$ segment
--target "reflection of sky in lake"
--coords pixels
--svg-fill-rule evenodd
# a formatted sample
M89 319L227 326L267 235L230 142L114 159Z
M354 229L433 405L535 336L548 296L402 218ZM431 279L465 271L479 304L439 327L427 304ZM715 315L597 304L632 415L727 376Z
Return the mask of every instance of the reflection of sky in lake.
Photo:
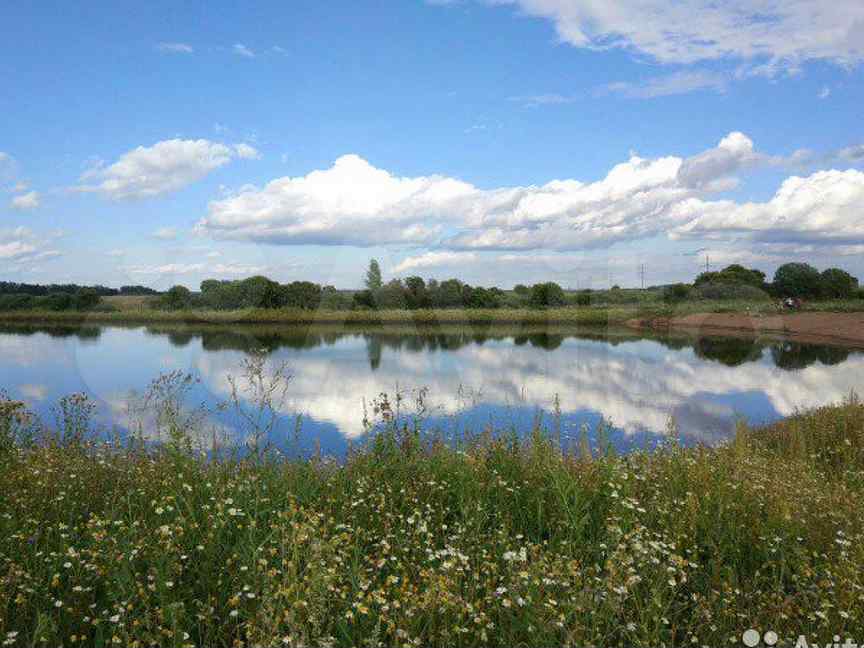
M24 400L51 422L50 405L63 395L83 390L100 399L102 423L124 425L125 404L130 390L141 392L158 373L173 369L188 370L202 378L189 403L214 405L229 396L228 376L237 375L248 349L266 348L270 363L286 362L292 377L275 442L284 444L292 436L298 414L302 417L301 439L307 452L317 440L326 453L341 454L348 441L362 438L364 406L382 393L406 393L408 411L416 389L427 388L425 429L437 429L450 438L467 430L477 433L487 426L525 433L541 411L546 425L552 428L556 394L563 436L575 438L585 423L593 430L602 419L612 423L611 440L621 449L655 444L673 416L685 442L716 442L730 434L737 417L760 423L793 413L795 409L838 401L864 383L864 355L833 348L780 342L763 343L725 338L710 338L691 341L617 337L609 341L564 334L509 334L289 333L273 329L154 329L119 327L71 329L6 327L0 330L0 383L12 397ZM236 421L224 415L213 423L229 430Z

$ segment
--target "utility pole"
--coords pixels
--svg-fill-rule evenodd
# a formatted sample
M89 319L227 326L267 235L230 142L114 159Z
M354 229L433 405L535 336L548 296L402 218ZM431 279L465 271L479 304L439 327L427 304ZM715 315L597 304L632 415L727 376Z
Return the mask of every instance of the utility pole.
M641 263L640 268L641 287L644 291L645 285L645 265Z
M705 268L706 272L710 272L710 259L708 254L706 254L706 258L705 263L706 263Z

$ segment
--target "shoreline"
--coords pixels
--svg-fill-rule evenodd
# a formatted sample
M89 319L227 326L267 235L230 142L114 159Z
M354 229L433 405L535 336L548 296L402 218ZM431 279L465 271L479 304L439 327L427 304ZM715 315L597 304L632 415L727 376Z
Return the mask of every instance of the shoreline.
M774 336L814 344L829 344L864 348L864 313L812 312L797 312L765 316L745 313L698 313L677 317L640 318L628 320L626 324L629 328L642 331L696 331L708 335L726 335L733 334L745 337Z
M827 305L823 309L787 313L763 304L752 310L716 303L677 306L625 307L570 307L540 310L518 309L475 310L459 309L424 310L340 311L313 311L248 309L232 311L161 311L157 310L91 311L16 311L0 312L0 325L113 325L248 326L305 327L309 326L386 328L397 327L435 328L452 326L545 327L589 328L594 330L615 328L644 333L665 334L670 333L744 337L777 337L806 343L839 345L864 348L864 302L857 304L844 304L844 308Z

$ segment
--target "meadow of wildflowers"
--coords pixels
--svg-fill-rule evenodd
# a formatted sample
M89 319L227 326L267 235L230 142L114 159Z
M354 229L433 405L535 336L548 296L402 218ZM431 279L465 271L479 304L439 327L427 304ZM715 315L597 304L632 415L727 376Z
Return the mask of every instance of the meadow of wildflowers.
M652 453L561 452L554 436L538 428L525 439L485 434L456 447L426 440L413 428L392 424L342 462L292 459L270 455L202 457L175 439L158 447L88 441L86 402L66 402L72 434L45 428L18 403L0 400L0 646L376 646L739 645L747 628L773 629L782 645L793 645L798 635L864 637L864 409L854 398L846 403L811 411L759 430L740 427L733 441L719 448L681 448L672 441Z

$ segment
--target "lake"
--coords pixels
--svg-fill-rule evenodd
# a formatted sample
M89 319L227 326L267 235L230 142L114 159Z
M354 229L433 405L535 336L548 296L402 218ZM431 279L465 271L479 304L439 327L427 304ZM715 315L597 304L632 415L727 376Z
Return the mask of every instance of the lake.
M494 326L434 330L315 328L251 326L53 326L1 325L0 330L0 386L14 399L26 401L45 421L52 422L56 400L72 392L85 392L98 402L96 421L102 430L123 433L130 427L130 393L143 393L151 381L164 372L182 370L200 378L187 397L188 409L201 405L213 411L231 395L230 376L239 377L244 360L257 349L265 352L270 368L284 362L291 379L270 440L287 451L308 455L316 449L338 458L367 435L363 408L371 418L374 400L385 392L393 404L400 393L402 411L420 421L425 430L450 440L491 427L522 435L538 421L561 433L562 443L575 445L586 426L593 444L600 421L608 423L607 438L621 451L660 444L674 419L682 443L719 443L733 434L736 421L769 422L794 413L796 409L835 402L864 387L864 355L856 350L778 340L758 340L731 337L641 336L630 331L599 331L550 328L517 329ZM245 442L241 420L231 408L210 413L205 426L227 441Z

